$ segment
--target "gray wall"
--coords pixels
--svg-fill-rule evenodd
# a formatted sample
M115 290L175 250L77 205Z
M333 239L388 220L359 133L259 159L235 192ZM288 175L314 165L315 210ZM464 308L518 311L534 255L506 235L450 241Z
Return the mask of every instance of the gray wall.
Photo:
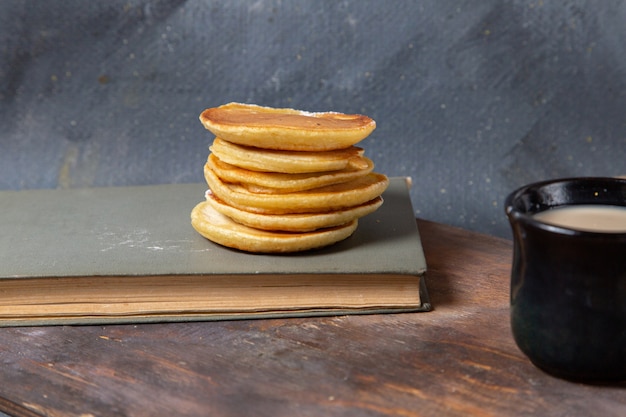
M376 120L378 127L361 145L377 165L376 170L392 176L413 176L412 197L417 216L501 236L510 236L502 205L507 192L525 183L550 177L626 174L626 2L618 0L502 1L491 0L369 1L269 1L27 1L5 0L0 3L0 189L56 188L202 181L202 168L212 136L203 129L197 118L202 109L234 101L318 111L363 112Z

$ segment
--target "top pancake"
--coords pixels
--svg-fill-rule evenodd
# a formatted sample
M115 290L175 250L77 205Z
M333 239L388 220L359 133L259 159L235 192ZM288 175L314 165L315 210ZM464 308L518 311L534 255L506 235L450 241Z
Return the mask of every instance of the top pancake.
M352 146L367 137L376 127L375 121L364 115L329 112L321 112L315 113L285 108L279 109L247 104L230 103L218 107L207 109L201 113L200 120L204 126L216 136L233 143L243 145L269 149L297 151L326 151L346 148Z

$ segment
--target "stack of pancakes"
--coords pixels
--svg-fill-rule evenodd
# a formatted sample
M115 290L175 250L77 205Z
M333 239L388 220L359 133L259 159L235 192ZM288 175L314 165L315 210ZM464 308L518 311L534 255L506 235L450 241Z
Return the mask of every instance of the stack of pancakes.
M201 235L221 245L251 252L294 252L327 246L349 237L356 229L359 218L376 210L382 203L381 195L388 185L388 178L384 175L373 172L374 165L355 144L367 137L375 129L375 121L365 116L330 112L312 113L289 109L281 109L234 103L206 110L199 116L203 125L216 136L203 172L209 188L205 196L206 200L195 207L191 214L192 225Z

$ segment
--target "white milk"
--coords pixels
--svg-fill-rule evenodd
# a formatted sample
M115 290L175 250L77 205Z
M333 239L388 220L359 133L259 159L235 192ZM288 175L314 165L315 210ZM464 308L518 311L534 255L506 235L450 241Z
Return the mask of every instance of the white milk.
M626 206L598 205L571 205L556 208L537 213L533 217L542 222L575 230L601 232L608 233L626 233Z

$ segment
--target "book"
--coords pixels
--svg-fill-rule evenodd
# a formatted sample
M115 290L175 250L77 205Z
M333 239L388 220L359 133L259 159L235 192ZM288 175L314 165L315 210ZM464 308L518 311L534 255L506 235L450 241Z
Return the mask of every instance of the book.
M190 225L190 210L203 199L207 187L203 184L174 184L53 190L0 191L0 326L96 324L185 321L423 311L431 310L425 283L426 263L410 198L407 178L392 178L383 196L385 202L377 211L359 220L359 227L349 239L321 249L289 254L253 254L222 247L200 236Z

